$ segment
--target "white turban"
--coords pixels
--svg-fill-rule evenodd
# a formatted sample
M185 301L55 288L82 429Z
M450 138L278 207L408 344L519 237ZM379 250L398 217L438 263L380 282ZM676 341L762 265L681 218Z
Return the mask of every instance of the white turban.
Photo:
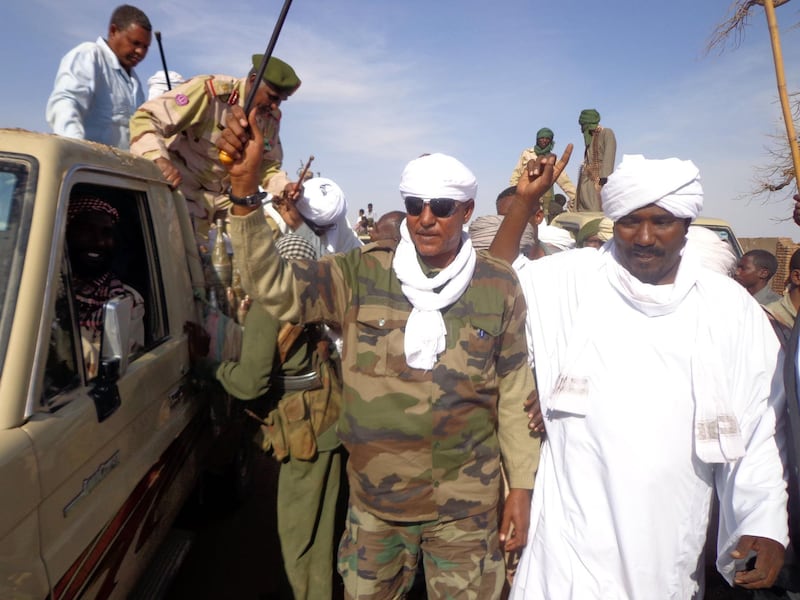
M692 247L696 249L696 253L702 265L721 274L730 276L733 272L737 259L730 244L721 239L715 232L703 226L696 225L690 227L687 234L687 247Z
M703 193L698 169L692 161L673 158L658 160L649 160L641 155L624 155L619 167L611 174L601 192L603 211L608 218L615 222L634 211L653 203L680 218L696 218L702 210Z
M538 236L540 242L553 246L562 251L571 249L575 247L575 241L568 231L559 227L541 224L538 228Z
M163 70L159 70L152 76L148 80L148 101L163 94L169 90L164 72ZM178 72L169 70L169 76L170 84L173 88L180 84L184 83L185 79Z
M473 173L458 160L450 156L437 153L422 156L409 162L402 173L399 188L402 197L417 196L425 199L440 198L448 198L463 202L477 198L477 182Z
M296 207L303 216L319 226L327 226L336 223L342 215L347 213L347 204L344 193L336 183L330 179L321 177L310 179L303 183L303 196L296 201Z

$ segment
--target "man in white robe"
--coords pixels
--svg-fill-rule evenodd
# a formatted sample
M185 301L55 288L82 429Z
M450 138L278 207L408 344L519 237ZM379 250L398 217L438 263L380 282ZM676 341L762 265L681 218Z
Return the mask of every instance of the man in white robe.
M580 249L516 265L529 307L528 329L546 432L532 504L529 536L511 592L511 600L701 598L703 591L703 552L713 490L721 503L716 566L729 583L752 589L770 587L780 569L788 540L785 485L776 432L776 414L781 414L785 391L778 370L780 346L761 308L736 282L701 265L694 245L685 246L686 231L703 206L698 169L689 161L674 159L655 161L627 156L602 190L604 214L615 222L614 238L600 250ZM509 261L516 258L521 229L538 203L539 178L552 179L552 165L539 164L518 187L518 195L490 250Z

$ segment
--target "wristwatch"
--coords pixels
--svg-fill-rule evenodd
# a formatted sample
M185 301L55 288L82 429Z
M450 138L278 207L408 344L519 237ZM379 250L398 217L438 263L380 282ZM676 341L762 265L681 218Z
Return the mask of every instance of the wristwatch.
M252 208L261 206L268 193L265 191L260 191L245 197L239 197L234 195L229 187L227 191L227 194L231 202L236 205Z

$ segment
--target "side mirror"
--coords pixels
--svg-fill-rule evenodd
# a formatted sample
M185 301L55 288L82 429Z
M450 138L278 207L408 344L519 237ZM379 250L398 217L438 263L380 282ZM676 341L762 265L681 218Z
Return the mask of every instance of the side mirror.
M100 362L97 376L94 381L94 387L90 393L94 400L97 412L98 422L102 422L113 414L121 404L117 383L118 379L124 374L127 367L130 350L130 324L134 300L130 293L112 298L104 304L103 333L100 350Z
M103 328L103 336L100 349L100 364L114 360L118 361L118 367L115 374L117 378L125 374L127 368L131 345L130 340L130 326L134 303L133 295L126 294L110 298L104 305Z

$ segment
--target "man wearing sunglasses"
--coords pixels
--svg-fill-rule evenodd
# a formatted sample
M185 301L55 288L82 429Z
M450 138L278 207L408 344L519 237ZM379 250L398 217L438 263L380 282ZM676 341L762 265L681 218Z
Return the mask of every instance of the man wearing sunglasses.
M401 177L400 190L407 214L399 242L385 240L342 254L288 264L277 255L269 229L259 212L246 206L246 198L257 192L262 143L251 113L248 135L243 113L229 119L218 147L236 159L230 166L232 205L229 230L236 255L249 257L242 270L243 283L253 298L280 320L307 322L324 321L341 330L343 338L343 405L337 432L349 454L348 476L351 492L346 530L339 548L339 565L347 598L405 598L421 560L424 566L429 598L467 597L485 599L499 598L505 578L501 546L512 551L525 545L531 490L538 459L539 438L530 433L524 406L534 387L526 356L524 299L510 266L474 250L462 228L473 212L477 186L474 175L456 159L442 154L425 155L408 163ZM498 510L501 457L511 487L498 528Z
M216 145L227 115L233 106L244 106L264 55L257 54L252 56L252 68L248 76L240 79L224 75L200 75L143 104L131 118L131 152L152 160L158 165L168 183L182 192L190 202L190 209L198 231L203 232L215 220L214 214L229 207L227 174L219 160ZM295 185L281 169L283 154L279 134L281 102L288 99L302 84L292 67L276 57L271 57L253 102L258 114L257 124L265 140L264 154L259 173L259 184L274 196L293 190Z

